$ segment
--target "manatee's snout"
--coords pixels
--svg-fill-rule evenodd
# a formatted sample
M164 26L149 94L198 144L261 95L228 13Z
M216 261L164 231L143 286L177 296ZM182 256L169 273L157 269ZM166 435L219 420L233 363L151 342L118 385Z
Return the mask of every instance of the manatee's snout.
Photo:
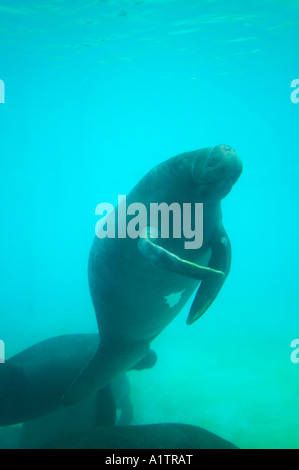
M226 145L219 145L208 149L204 163L200 167L200 171L197 175L197 182L200 188L200 195L206 200L219 200L225 197L230 191L232 187L236 182L241 174L243 168L242 161L233 148Z
M243 166L240 158L237 154L233 148L226 145L219 145L210 149L209 155L205 166L203 170L203 177L206 183L211 182L219 181L220 179L227 180L231 180L233 185L237 181L242 171Z

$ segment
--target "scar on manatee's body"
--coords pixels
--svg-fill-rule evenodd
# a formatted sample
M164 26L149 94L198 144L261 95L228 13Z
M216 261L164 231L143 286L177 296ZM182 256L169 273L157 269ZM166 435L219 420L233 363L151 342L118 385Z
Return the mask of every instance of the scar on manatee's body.
M185 290L185 289L181 291L176 293L173 293L167 296L164 296L164 298L166 302L169 306L171 308L178 304L181 299L182 295Z

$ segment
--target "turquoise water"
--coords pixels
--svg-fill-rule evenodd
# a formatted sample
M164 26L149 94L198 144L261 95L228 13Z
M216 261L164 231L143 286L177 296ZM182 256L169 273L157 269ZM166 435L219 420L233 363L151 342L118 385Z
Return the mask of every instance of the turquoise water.
M141 177L156 164L179 153L222 143L232 145L243 160L245 170L236 185L223 203L224 224L232 242L233 256L231 272L219 296L204 316L192 326L185 325L189 304L152 344L160 359L153 370L129 373L135 414L134 423L179 422L201 426L245 448L299 448L299 365L291 362L291 341L299 336L298 307L298 184L299 104L291 101L291 80L299 79L298 42L299 0L238 2L234 1L159 0L43 1L0 1L0 78L5 82L5 103L0 105L0 206L1 220L0 243L1 256L0 271L0 339L4 340L6 359L35 343L55 335L97 332L97 326L87 283L87 260L96 222L95 207L101 202L117 202L117 194L127 194Z

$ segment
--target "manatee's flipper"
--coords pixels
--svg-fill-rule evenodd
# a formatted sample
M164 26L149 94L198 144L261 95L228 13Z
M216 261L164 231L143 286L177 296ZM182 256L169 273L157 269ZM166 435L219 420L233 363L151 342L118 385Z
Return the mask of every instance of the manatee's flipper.
M93 421L95 427L102 426L111 426L115 425L116 421L116 407L112 392L109 384L97 392L95 399L95 403L93 413Z
M68 406L79 402L111 382L114 377L132 368L137 363L147 355L149 348L148 344L131 345L130 348L118 348L104 347L100 344L98 351L87 364L68 388L62 398L62 404Z
M150 350L146 356L140 361L132 367L132 370L141 370L153 368L157 361L157 355L154 350Z
M209 264L209 267L218 270L223 271L224 275L222 278L218 277L203 280L199 287L195 298L191 307L189 315L187 319L187 324L191 324L197 320L209 307L215 299L219 292L229 272L231 263L231 246L230 241L222 225L220 229L215 232L211 244L212 252Z
M139 238L138 247L141 252L151 263L160 268L169 271L191 278L199 280L208 279L214 279L218 282L222 281L224 274L222 271L211 267L204 267L188 261L181 258L161 247L148 238Z

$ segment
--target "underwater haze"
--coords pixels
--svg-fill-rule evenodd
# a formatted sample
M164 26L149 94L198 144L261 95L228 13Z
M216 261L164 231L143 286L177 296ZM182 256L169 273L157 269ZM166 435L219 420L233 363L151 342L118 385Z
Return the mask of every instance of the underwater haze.
M100 202L117 203L117 195L126 195L151 168L174 155L220 144L231 145L242 159L244 167L241 177L223 202L223 222L232 244L232 264L231 271L218 297L202 318L189 327L186 323L191 301L151 345L158 355L157 365L151 370L129 372L135 424L178 422L200 426L243 448L299 448L299 360L291 361L291 342L299 337L298 245L299 103L292 82L299 79L298 54L299 0L255 0L248 2L224 0L47 0L40 2L17 0L0 1L0 78L5 86L0 111L0 282L0 338L5 344L5 360L36 343L53 336L72 333L96 333L98 329L88 285L87 262L98 219L94 210Z

